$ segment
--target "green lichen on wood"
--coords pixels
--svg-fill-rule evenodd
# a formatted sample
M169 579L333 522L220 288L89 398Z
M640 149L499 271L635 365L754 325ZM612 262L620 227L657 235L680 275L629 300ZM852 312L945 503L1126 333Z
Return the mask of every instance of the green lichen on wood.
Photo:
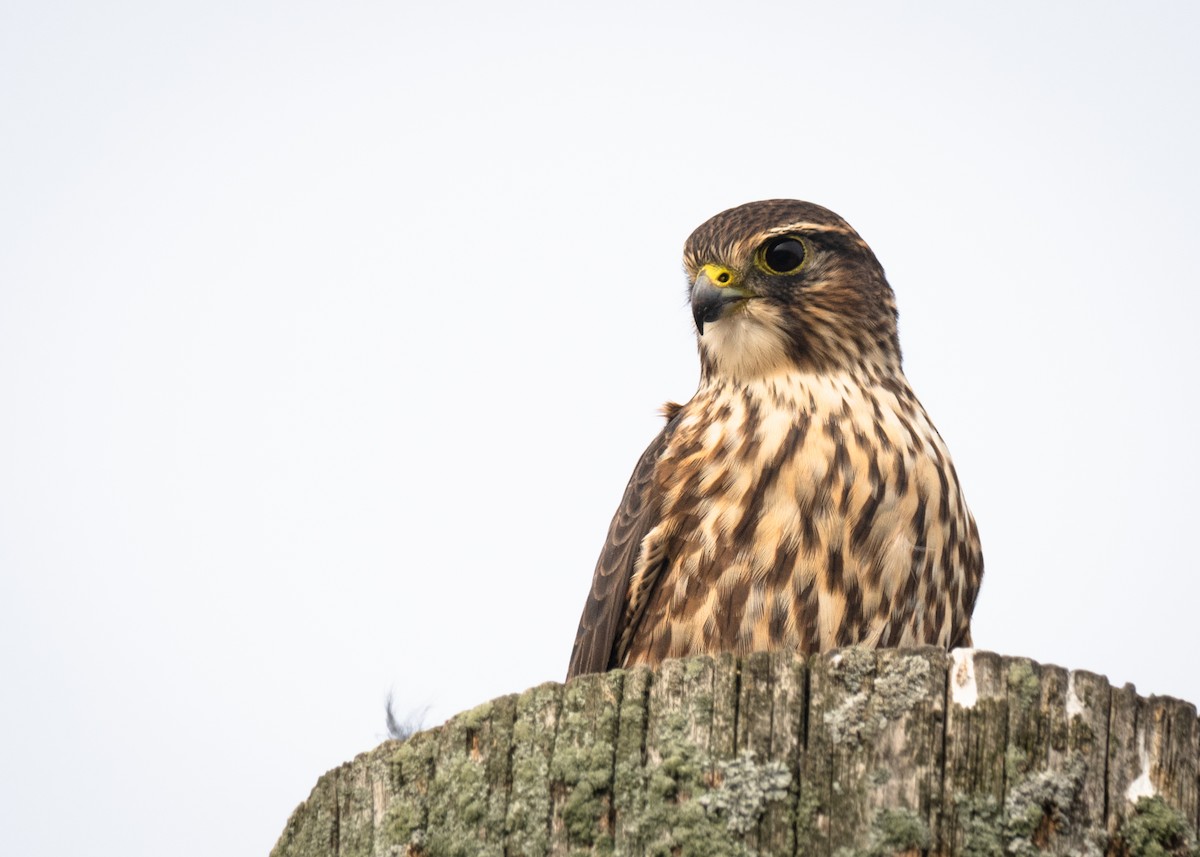
M293 812L279 840L271 852L271 857L292 857L296 855L315 855L324 853L324 849L332 850L332 845L336 844L337 783L342 773L350 765L346 764L329 772L316 784L306 802Z
M872 822L867 845L863 848L842 847L835 850L834 857L891 857L895 855L928 851L931 847L932 837L928 826L924 819L914 812L906 809L883 809L878 812Z
M835 706L825 710L822 718L829 735L834 744L858 744L867 739L877 731L877 724L873 718L869 718L867 709L870 701L869 687L876 668L875 654L867 649L851 648L828 661L828 674L832 682L845 690Z
M469 857L474 854L485 854L486 850L479 829L486 816L486 784L481 767L459 754L440 761L437 777L431 790L427 832L425 840L431 853L448 857Z
M930 663L924 657L887 658L883 659L873 690L877 710L886 719L896 719L910 712L917 704L925 699L928 693L931 674Z
M389 783L393 797L383 817L383 834L388 841L415 851L423 848L428 820L428 805L427 800L429 785L433 778L437 753L437 732L424 732L412 736L398 746L388 761Z
M876 652L856 647L844 651L830 661L829 676L847 691L836 707L824 713L823 719L835 744L859 744L873 740L888 722L906 714L927 695L931 669L928 661L921 657L894 658L878 662Z
M645 800L638 815L625 820L631 830L635 831L647 855L694 857L718 853L712 850L715 836L727 841L724 828L711 819L698 799L706 789L704 779L711 767L711 761L689 736L689 719L679 713L661 717L655 743L659 761L645 770L643 786Z
M736 738L735 752L739 755L752 750L756 759L778 762L784 771L798 772L803 748L806 707L806 687L807 659L800 656L780 657L767 653L755 653L743 658L738 676ZM799 791L799 777L792 776L786 798L769 802L754 830L748 831L748 841L761 852L771 854L794 854L796 849L796 801Z
M519 696L513 730L513 751L510 762L511 784L505 828L508 832L505 857L539 857L547 853L551 820L550 763L553 754L563 687L559 684L547 683L526 691Z
M1051 853L1103 857L1196 857L1196 750L1200 728L1190 705L1113 692L1102 678L982 653L953 663L975 669L947 694L944 652L848 650L803 661L787 655L703 658L583 678L566 686L550 684L485 704L403 742L391 741L327 773L289 821L273 853L277 857L456 857L460 855L650 855L654 857L763 857L780 854L823 854L829 857L885 857L925 853L969 857L1040 857ZM1149 769L1161 796L1130 805L1123 800L1130 783Z
M427 819L420 845L431 854L459 857L474 855L481 857L500 857L504 849L501 833L508 797L507 768L513 737L516 697L508 696L491 701L453 718L438 730L436 767L426 790Z
M419 808L411 804L403 802L393 802L385 814L383 824L383 832L385 840L413 849L423 848L425 841L425 818Z
M1073 755L1061 769L1041 771L1027 776L1011 786L1002 810L992 797L969 797L960 795L955 798L956 812L963 834L962 857L1032 857L1059 850L1055 845L1070 836L1087 770L1082 756ZM1100 836L1094 835L1080 853L1099 855L1103 850Z
M877 669L877 653L873 650L857 646L843 650L828 657L830 668L830 674L852 694L868 689Z
M1188 820L1178 811L1170 806L1159 796L1140 798L1134 808L1133 812L1121 826L1115 839L1113 851L1121 857L1200 857L1196 834Z
M799 785L799 797L795 804L795 842L805 844L805 853L824 853L828 850L823 846L827 839L827 831L822 830L822 799L815 789L810 788L802 781Z
M1006 857L1005 847L1006 840L1002 823L1002 811L997 801L989 796L969 798L959 795L955 800L958 824L962 832L961 857Z
M637 850L651 857L752 857L758 852L745 841L745 835L757 825L769 805L787 800L793 776L781 762L758 762L749 751L736 760L714 761L708 752L694 743L687 735L688 719L677 716L666 718L657 738L661 762L645 771L644 792L647 798L636 817L622 821L636 832Z
M1026 709L1033 707L1037 704L1040 690L1040 683L1032 663L1024 659L1017 659L1010 664L1008 672L1008 686L1010 697L1010 701Z
M896 810L884 809L878 813L873 823L871 842L867 852L868 857L886 857L890 855L913 851L927 851L931 844L931 835L926 821L912 811L903 809Z
M1055 699L1054 688L1055 677L1051 668L1042 668L1025 659L1017 659L1010 663L1007 673L1007 690L1009 713L1005 776L1009 784L1020 781L1045 769L1053 752L1065 751L1065 728L1056 729L1049 712ZM1065 718L1059 717L1059 721L1065 726Z
M783 763L778 761L757 763L753 752L747 751L735 760L718 762L716 772L717 788L701 796L699 800L709 814L727 818L727 825L732 832L742 834L749 832L762 816L768 804L787 799L792 776Z
M558 724L558 731L550 773L556 823L552 830L552 838L563 840L563 847L591 849L591 853L605 855L613 853L613 834L609 818L612 807L615 754L620 704L625 673L618 671L602 675L590 676L565 686Z
M1076 810L1087 768L1081 757L1074 755L1062 769L1040 771L1022 780L1010 790L1005 803L1005 818L1003 823L1006 853L1020 857L1032 857L1043 852L1048 844L1071 833L1071 820Z
M636 817L644 804L645 796L641 789L643 774L643 752L649 713L649 690L653 681L653 673L644 667L624 671L618 714L616 744L613 768L613 799L614 815L618 820L617 829L613 832L615 849L619 854L632 852L637 834L624 819Z
M942 766L946 654L931 648L907 652L848 649L811 661L811 691L808 741L800 793L817 799L815 826L811 831L817 852L865 854L871 846L874 823L881 809L912 812L927 823L937 815L942 799L940 776Z
M939 834L946 849L973 857L998 857L1004 850L998 839L998 827L1007 780L1005 775L1009 712L1007 666L999 656L984 652L963 652L951 658L949 704L946 712L944 789L946 797L939 823Z
M730 656L668 662L639 688L627 676L622 703L615 778L618 827L616 839L618 853L689 857L728 855L748 857L757 853L750 832L756 830L766 810L788 801L792 774L784 763L760 763L752 753L733 756L739 686L737 661ZM644 744L636 757L626 745L629 727L636 731L639 723L644 724ZM636 718L639 707L646 720Z

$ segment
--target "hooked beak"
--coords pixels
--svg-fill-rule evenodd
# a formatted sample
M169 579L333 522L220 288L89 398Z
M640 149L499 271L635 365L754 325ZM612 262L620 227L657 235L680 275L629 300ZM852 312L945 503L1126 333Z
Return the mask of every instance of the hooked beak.
M705 324L714 322L720 319L728 307L755 296L752 293L740 287L737 276L730 270L719 265L707 264L700 269L692 286L690 299L693 316L698 332L703 335Z

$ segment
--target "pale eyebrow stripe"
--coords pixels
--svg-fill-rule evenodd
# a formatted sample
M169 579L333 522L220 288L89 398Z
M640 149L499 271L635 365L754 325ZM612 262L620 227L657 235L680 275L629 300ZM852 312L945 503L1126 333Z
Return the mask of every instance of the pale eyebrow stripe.
M794 222L766 230L763 234L768 235L772 235L781 234L793 231L832 232L843 234L853 234L853 230L837 225L813 223L809 222Z
M802 221L798 221L771 228L739 240L733 246L736 255L743 255L759 245L765 238L793 232L833 233L848 236L859 247L870 250L869 245L849 226ZM699 267L700 260L691 253L687 253L684 260L685 269Z
M762 233L763 237L784 234L795 231L800 232L834 233L849 236L860 246L867 248L867 244L852 228L835 225L800 221L787 224L772 228Z

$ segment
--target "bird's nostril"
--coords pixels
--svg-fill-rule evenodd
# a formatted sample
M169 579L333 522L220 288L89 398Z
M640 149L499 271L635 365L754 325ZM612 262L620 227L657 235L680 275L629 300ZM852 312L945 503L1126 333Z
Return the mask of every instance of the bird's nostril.
M730 282L730 274L726 272L722 272L717 278L717 282L724 284Z

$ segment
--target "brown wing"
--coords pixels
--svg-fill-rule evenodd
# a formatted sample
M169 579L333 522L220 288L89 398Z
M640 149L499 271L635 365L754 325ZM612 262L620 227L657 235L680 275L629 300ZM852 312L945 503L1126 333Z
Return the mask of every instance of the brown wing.
M639 556L642 540L658 521L660 513L659 495L654 483L654 469L666 446L676 423L672 418L641 456L627 486L621 503L610 525L605 545L598 560L589 596L583 610L566 677L605 671L614 667L615 643L619 636L628 598L628 585Z

